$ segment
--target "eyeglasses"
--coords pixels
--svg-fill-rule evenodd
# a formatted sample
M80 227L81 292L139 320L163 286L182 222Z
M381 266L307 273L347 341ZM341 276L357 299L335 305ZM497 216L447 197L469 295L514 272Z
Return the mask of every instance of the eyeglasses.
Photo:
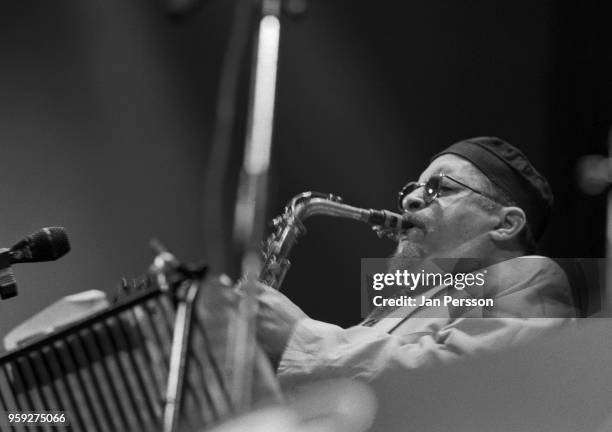
M429 178L426 182L422 183L415 182L413 181L406 184L399 193L398 198L398 208L402 213L406 210L403 205L403 202L406 196L407 196L420 187L424 187L422 198L426 205L430 204L439 196L442 189L443 188L442 179L446 178L468 189L473 192L497 203L497 200L490 196L467 185L462 182L451 177L444 173L440 173Z

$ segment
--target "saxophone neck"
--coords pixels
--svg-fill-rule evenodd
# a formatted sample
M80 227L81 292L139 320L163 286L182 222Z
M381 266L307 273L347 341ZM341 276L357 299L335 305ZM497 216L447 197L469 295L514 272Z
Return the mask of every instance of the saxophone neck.
M307 201L295 200L290 201L293 205L289 212L297 217L301 221L315 215L324 215L356 220L369 224L378 232L385 231L391 235L398 236L412 225L398 214L387 210L365 209L352 206L343 203L341 198L334 195L329 194L330 199L326 197L316 196L309 197ZM303 196L303 193L297 197Z
M356 220L369 224L376 232L379 237L386 237L396 240L410 225L401 215L385 210L365 209L352 206L343 203L341 198L335 195L316 192L304 192L294 197L285 208L284 213L272 221L274 231L267 239L263 251L265 262L259 279L275 288L279 288L290 265L288 257L298 238L307 232L303 222L310 217L317 215L323 215Z

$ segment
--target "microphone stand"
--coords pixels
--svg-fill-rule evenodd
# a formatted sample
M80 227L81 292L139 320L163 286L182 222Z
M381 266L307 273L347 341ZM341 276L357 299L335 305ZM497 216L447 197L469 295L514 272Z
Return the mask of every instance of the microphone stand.
M269 361L257 350L256 337L256 321L258 306L257 295L258 291L257 284L264 265L261 248L265 238L267 217L269 172L271 163L275 100L281 24L280 17L282 11L293 18L302 15L306 9L306 0L260 0L260 18L255 38L250 95L248 108L247 129L244 157L239 180L238 193L234 215L233 237L235 246L241 254L241 273L246 280L240 286L242 294L237 315L233 323L230 345L233 376L230 390L237 413L250 409L254 370L257 370L274 393L276 399L281 400L282 396Z
M243 295L239 304L238 312L232 326L230 345L233 377L230 387L230 393L235 407L238 413L248 410L251 404L251 396L254 370L273 372L271 366L263 363L267 360L257 354L256 333L256 318L258 309L256 280L263 267L261 249L266 227L266 212L268 201L268 186L271 155L278 58L280 35L280 17L282 0L261 0L261 16L255 38L250 95L248 108L247 129L244 157L239 180L238 193L234 215L234 227L233 232L234 244L241 253L241 274L248 279L241 287ZM276 388L275 392L280 396L280 389Z
M255 36L244 158L240 175L233 227L233 244L241 256L241 273L247 281L240 285L242 295L238 307L238 311L230 329L230 358L233 374L230 392L234 407L238 413L250 409L253 378L255 367L280 401L280 390L274 380L274 372L266 358L258 351L255 336L255 321L258 307L256 281L263 267L261 247L266 229L266 215L275 100L281 11L292 17L298 17L306 13L306 0L253 0L260 10L260 20ZM219 193L228 160L227 150L230 139L231 123L235 122L235 104L231 100L236 95L238 60L244 48L243 29L249 14L243 14L247 0L237 0L231 37L230 49L224 63L224 69L229 68L228 74L222 74L222 84L218 97L215 129L206 196L221 201ZM211 225L218 232L210 235L215 240L217 254L225 249L218 233L222 231L224 218L219 213L221 205L206 206L217 210L205 210ZM193 6L198 0L167 0L169 12L183 14L194 10Z

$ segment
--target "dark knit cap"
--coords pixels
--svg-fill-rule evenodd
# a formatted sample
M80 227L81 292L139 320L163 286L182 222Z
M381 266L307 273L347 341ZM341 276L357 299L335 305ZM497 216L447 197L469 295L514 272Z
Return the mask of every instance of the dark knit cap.
M432 160L444 154L453 154L468 160L480 170L495 185L508 195L525 213L535 239L539 239L545 230L548 219L552 210L553 196L549 183L531 164L522 152L510 144L496 137L476 137L457 142L433 157Z

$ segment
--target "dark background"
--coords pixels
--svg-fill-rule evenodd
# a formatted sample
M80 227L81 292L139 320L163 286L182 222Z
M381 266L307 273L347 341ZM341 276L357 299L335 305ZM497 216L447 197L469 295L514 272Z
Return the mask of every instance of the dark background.
M605 198L584 196L576 185L574 169L579 155L607 152L606 139L612 120L612 57L609 1L404 1L310 0L307 15L298 20L283 18L280 53L270 217L280 212L288 199L304 190L334 192L355 206L394 209L397 189L424 169L431 155L455 141L476 135L497 135L520 147L549 179L557 196L554 220L541 244L546 255L561 257L599 257L604 256ZM43 225L67 226L74 250L57 263L33 264L16 267L21 296L0 303L0 334L62 296L91 288L113 292L119 277L144 274L153 256L146 242L157 236L183 260L216 259L220 245L208 243L206 233L221 228L208 226L202 209L210 203L204 195L221 63L229 35L233 1L211 0L184 20L169 20L160 1L30 1L4 3L0 15L0 198L0 244L7 246ZM295 249L284 291L311 316L346 326L359 320L359 258L388 256L394 245L378 239L359 223L321 218L308 220L309 233ZM225 208L232 206L243 125L235 125L232 165L224 185ZM244 114L247 60L241 75L239 114Z

